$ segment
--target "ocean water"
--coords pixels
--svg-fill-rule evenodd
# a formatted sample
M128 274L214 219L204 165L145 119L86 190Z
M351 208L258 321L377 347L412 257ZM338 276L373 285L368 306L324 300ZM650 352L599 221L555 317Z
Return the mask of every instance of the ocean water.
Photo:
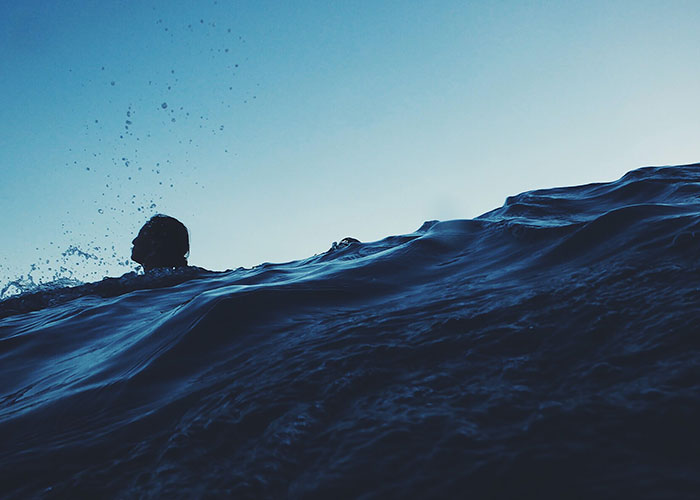
M134 275L75 287L57 286L0 301L0 496L4 498L568 498L697 498L700 493L700 165L638 168L615 182L528 192L508 198L503 206L472 220L427 222L414 233L370 243L340 243L324 253L301 261L220 272L197 269Z

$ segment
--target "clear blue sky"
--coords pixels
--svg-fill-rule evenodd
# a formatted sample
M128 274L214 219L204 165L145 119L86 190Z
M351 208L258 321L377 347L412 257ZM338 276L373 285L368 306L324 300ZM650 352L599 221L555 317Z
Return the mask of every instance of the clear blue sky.
M134 235L149 216L159 211L180 218L191 230L191 263L213 270L303 258L328 249L332 242L348 235L367 241L414 231L425 220L471 218L502 204L506 196L530 189L611 180L638 166L700 162L700 3L696 1L407 1L114 1L3 1L0 21L0 201L3 250L0 260L0 285L35 266L34 277L48 279L56 272L88 281L124 273Z

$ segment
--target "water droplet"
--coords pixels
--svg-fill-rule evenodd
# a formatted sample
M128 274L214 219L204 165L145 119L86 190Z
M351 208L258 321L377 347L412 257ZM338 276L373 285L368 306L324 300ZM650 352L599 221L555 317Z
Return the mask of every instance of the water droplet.
M99 210L98 208L98 213L103 214L104 212L102 208L100 208Z
M115 83L115 81L112 81L110 82L111 86L115 86L116 81Z
M161 104L161 108L163 109L166 109L168 106L166 102L164 102Z

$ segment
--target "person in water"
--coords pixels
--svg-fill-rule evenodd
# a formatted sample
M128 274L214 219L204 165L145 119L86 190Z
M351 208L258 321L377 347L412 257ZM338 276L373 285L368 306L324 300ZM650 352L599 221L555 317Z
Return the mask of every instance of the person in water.
M132 243L133 245L131 259L141 265L146 272L158 268L173 268L186 267L189 253L189 237L187 227L176 219L167 215L157 214L152 217L141 229Z

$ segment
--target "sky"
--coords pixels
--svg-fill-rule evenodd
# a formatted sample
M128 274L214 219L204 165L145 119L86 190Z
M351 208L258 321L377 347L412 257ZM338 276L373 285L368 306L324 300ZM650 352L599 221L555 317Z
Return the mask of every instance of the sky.
M61 277L92 281L136 269L129 259L132 238L151 215L165 212L187 225L191 240L190 264L216 270L294 260L320 253L347 235L367 242L415 231L424 221L473 218L503 204L506 197L531 189L611 181L640 166L700 163L700 29L700 2L694 1L329 1L95 1L0 0L0 205L3 252L0 256L0 290L19 276L45 282Z

